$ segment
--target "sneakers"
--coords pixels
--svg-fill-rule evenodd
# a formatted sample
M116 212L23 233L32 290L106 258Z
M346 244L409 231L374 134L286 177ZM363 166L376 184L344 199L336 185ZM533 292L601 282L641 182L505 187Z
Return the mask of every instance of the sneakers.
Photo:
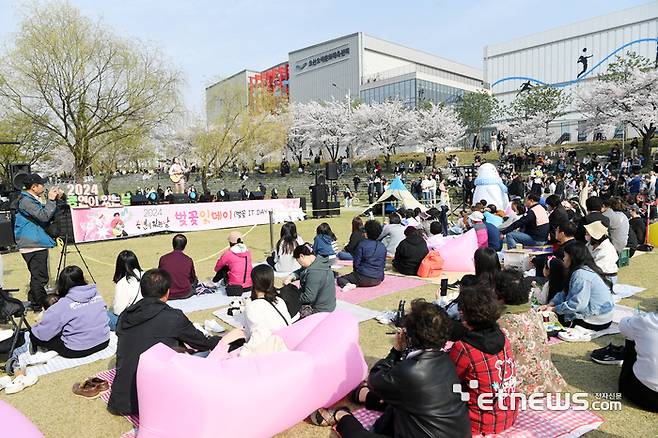
M206 331L216 333L221 333L225 332L225 328L218 323L217 321L213 319L214 320L205 320L204 322L204 326L203 326Z
M342 287L342 291L345 292L347 292L357 288L357 285L351 283L347 283L346 285Z
M30 353L24 356L26 365L33 365L44 364L58 355L58 353L54 351L47 351L43 352Z
M599 364L608 365L623 365L624 346L616 346L609 342L608 346L595 350L590 353L590 357L592 361Z
M34 376L18 375L14 380L7 384L4 388L6 394L13 394L17 393L30 386L36 384L38 380L38 376Z
M200 323L196 322L194 322L193 325L197 330L201 332L204 336L209 337L210 335L210 334Z
M12 382L12 380L10 376L2 376L4 377L0 377L0 391L3 389Z
M587 342L591 341L592 337L591 335L594 331L584 328L580 326L575 327L567 329L558 333L558 338L564 341L569 342Z

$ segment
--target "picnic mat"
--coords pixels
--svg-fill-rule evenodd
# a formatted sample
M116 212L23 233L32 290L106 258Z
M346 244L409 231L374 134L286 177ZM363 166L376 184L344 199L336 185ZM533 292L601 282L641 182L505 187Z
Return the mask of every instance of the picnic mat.
M520 412L514 426L501 434L487 435L487 437L522 438L556 438L577 437L596 429L603 423L603 419L598 415L592 412L571 410L563 411L533 411L528 410ZM376 420L381 416L381 412L367 410L364 408L354 411L354 416L366 429L371 430Z
M404 290L426 285L428 283L422 280L408 277L391 276L387 274L381 284L375 287L359 288L354 289L344 293L338 286L336 292L337 299L345 301L353 304L357 304Z
M360 322L362 322L379 316L382 312L372 310L350 303L339 300L336 301L336 309L344 310L350 313ZM245 317L243 313L238 313L233 316L228 316L228 307L224 307L213 312L213 315L224 322L234 327L243 329L245 324Z
M135 431L139 426L139 420L138 416L132 415L124 415L123 417L125 418L133 425L134 429L121 435L121 438L131 438L135 437ZM96 376L105 380L109 383L111 388L114 379L116 374L116 369L113 369L102 371L96 374ZM111 389L100 394L100 399L104 401L107 405L111 394Z
M627 298L643 291L647 289L646 288L625 284L615 284L613 287L613 299L615 303L620 301L625 298Z
M617 322L613 322L607 329L599 331L596 331L591 334L591 340L596 339L603 336L616 334L620 333L619 326ZM548 346L552 345L559 344L563 342L567 342L557 337L551 337L548 341ZM613 314L613 321L615 318Z
M81 358L70 359L57 356L51 359L46 363L27 367L26 372L28 375L41 376L94 362L98 360L107 359L111 357L116 353L117 343L117 338L114 332L110 332L110 336L109 345L105 349L88 356ZM26 343L17 350L19 363L22 367L26 365L26 355L28 354L29 342L26 338ZM30 335L26 332L26 337Z
M215 308L229 305L230 302L239 297L227 296L223 290L219 292L199 295L194 295L186 299L176 300L170 300L166 302L170 307L181 310L185 313Z

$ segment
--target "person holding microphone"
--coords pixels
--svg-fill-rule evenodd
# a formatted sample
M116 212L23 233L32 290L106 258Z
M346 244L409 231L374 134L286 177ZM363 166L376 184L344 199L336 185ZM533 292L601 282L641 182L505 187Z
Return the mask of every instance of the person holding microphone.
M30 275L30 286L28 294L28 299L33 310L39 311L43 308L46 297L45 287L49 282L48 259L48 249L55 247L55 242L45 229L53 218L57 208L55 199L62 193L59 187L53 187L49 190L45 204L42 203L41 198L45 191L45 181L39 174L30 174L25 177L24 184L24 189L17 200L14 230L16 245L27 265Z

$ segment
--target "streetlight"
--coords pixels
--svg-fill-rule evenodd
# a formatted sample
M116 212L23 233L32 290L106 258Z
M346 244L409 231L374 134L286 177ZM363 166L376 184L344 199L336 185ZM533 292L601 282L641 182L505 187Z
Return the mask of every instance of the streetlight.
M347 101L351 103L351 89L348 88L346 91L344 88L340 87L335 83L332 83L331 85L336 88L340 91L346 92Z

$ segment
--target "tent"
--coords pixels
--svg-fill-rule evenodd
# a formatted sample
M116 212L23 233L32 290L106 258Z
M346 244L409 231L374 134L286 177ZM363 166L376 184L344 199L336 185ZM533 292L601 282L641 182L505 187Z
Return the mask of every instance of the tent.
M364 211L364 214L368 213L375 205L380 204L391 203L396 201L406 209L411 209L420 208L423 212L427 211L427 208L412 196L398 176L396 176L389 186L387 190L372 204Z

